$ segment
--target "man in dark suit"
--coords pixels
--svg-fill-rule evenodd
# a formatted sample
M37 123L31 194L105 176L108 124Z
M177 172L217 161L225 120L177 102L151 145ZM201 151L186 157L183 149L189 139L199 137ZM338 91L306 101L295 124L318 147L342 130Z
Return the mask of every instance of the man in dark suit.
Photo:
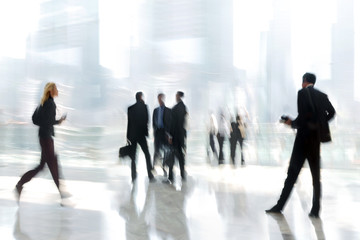
M165 98L165 94L161 93L159 94L158 95L158 101L160 106L154 109L153 114L152 121L153 125L154 137L154 148L153 169L154 167L157 159L159 159L161 154L160 153L160 149L164 150L164 149L168 142L167 139L167 133L168 135L170 131L171 115L171 109L166 107L164 102ZM164 166L164 161L163 163L163 168Z
M171 113L171 126L170 130L169 143L173 146L174 153L177 158L179 162L180 170L182 179L185 180L186 176L185 175L185 156L186 146L185 142L186 138L186 130L185 126L186 122L187 110L185 105L182 100L184 93L179 90L176 94L176 100L177 104L172 108ZM169 164L169 182L173 182L174 178L173 177L173 172L174 158Z
M246 131L245 133L246 125L243 121L239 114L236 117L236 122L231 122L230 139L230 149L231 161L234 166L235 164L235 156L237 144L239 141L241 153L241 165L244 165L245 163L243 152L243 143L246 136Z
M149 116L148 109L147 105L143 101L143 92L136 92L136 103L128 108L128 119L127 134L127 138L131 146L132 146L130 155L131 161L131 174L133 182L137 178L136 167L136 152L137 144L139 144L141 148L144 153L146 160L147 170L149 179L152 181L154 177L151 171L152 170L150 153L149 152L146 138L148 135L148 128Z
M335 110L328 99L327 95L314 88L314 85L316 81L316 76L311 73L304 73L303 78L302 88L298 93L298 115L296 119L292 120L286 117L284 119L284 123L298 130L296 136L288 170L287 175L281 195L276 205L270 209L265 211L268 213L281 213L282 210L289 196L304 163L305 159L307 159L310 167L313 181L313 193L312 208L309 214L310 217L318 218L320 209L321 188L320 181L320 142L327 142L331 141L328 121L332 119L335 114Z

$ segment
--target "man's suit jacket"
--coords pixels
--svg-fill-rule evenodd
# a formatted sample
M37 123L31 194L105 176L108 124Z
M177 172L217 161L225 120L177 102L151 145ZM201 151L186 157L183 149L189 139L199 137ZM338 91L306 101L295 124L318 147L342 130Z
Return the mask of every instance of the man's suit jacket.
M172 108L171 113L171 126L170 133L173 139L173 143L175 144L179 144L184 147L186 135L185 123L186 125L186 118L187 112L186 107L182 101L180 101Z
M128 139L132 142L138 140L143 137L148 136L148 125L149 117L148 108L146 104L142 101L138 101L138 102L128 108L128 118L127 135L127 139Z
M170 132L171 116L171 109L165 106L164 105L163 120L164 129L166 132ZM153 114L152 121L153 125L154 133L158 130L157 121L158 112L160 108L161 107L158 107L154 109Z
M321 142L327 142L331 141L331 136L328 122L333 118L335 114L335 110L332 105L327 96L327 95L316 89L311 86L299 90L297 103L298 107L298 115L296 119L292 121L292 127L298 129L298 135L306 136L307 135L314 130L318 131L319 136Z

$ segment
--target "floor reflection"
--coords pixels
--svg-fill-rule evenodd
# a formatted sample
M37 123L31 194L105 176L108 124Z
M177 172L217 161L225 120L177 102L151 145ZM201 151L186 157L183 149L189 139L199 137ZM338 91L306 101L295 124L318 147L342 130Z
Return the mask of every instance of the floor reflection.
M291 240L296 239L293 234L286 219L283 214L267 214L276 221L280 231L283 239L286 240Z
M143 190L139 185L143 182L136 181L132 186L130 195L128 200L120 205L119 215L126 220L126 235L127 239L181 239L186 240L190 239L187 223L187 218L185 213L187 196L191 193L191 183L187 182L182 183L181 186L175 186L163 183L162 182L160 177L156 183L147 184ZM144 196L142 191L146 191ZM145 199L143 204L142 198Z
M359 216L355 210L360 206L356 193L360 182L359 176L356 171L351 172L322 170L324 191L321 219L312 219L307 216L310 206L306 204L312 196L311 177L309 171L303 171L282 215L267 215L264 211L276 201L286 173L286 169L254 166L236 168L226 165L222 167L203 165L191 165L187 167L188 177L186 182L182 182L177 168L177 178L174 185L164 183L161 169L154 183L148 182L145 163L140 160L138 167L138 180L131 184L130 169L126 164L112 165L102 168L84 168L75 170L68 166L63 166L66 185L73 196L70 200L74 202L73 206L61 207L59 197L50 176L40 176L25 187L20 206L17 206L12 189L18 180L17 172L22 172L22 166L8 165L0 168L0 229L1 239L12 240L76 240L80 239L93 240L111 240L124 239L137 240L144 239L159 240L180 239L184 240L201 239L224 239L228 240L249 239L360 239Z
M20 216L19 209L16 213L16 218L14 227L14 231L13 233L16 240L31 240L31 239L28 235L22 228L20 224Z
M138 186L134 185L131 191L130 198L127 204L120 207L119 216L123 216L126 222L126 227L125 225L126 233L126 239L150 239L149 232L149 226L145 220L145 216L148 210L148 204L146 201L144 208L139 212L136 203L137 191L137 187Z
M13 235L16 240L36 240L47 239L62 240L66 240L70 239L71 231L68 227L71 222L66 218L65 214L67 213L58 208L54 210L52 206L49 207L37 206L35 204L31 204L28 208L19 208L16 213L16 217L14 227Z
M325 240L325 235L324 233L322 220L320 219L311 218L310 220L314 227L317 238L317 240Z

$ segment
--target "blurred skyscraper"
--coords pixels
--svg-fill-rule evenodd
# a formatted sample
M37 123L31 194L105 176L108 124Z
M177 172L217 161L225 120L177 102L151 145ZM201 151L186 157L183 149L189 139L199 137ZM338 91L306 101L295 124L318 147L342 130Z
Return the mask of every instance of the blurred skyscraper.
M198 142L204 141L200 135L206 132L205 124L209 111L218 112L220 107L228 117L239 110L249 113L249 144L260 150L267 149L267 140L278 133L280 141L272 141L274 151L266 150L266 157L271 162L275 154L280 160L284 147L282 138L290 133L276 125L279 116L285 113L296 116L296 92L301 86L301 75L307 71L314 72L318 78L316 86L328 93L339 115L333 125L335 155L325 156L332 159L348 159L349 164L360 160L358 137L360 118L356 114L360 107L359 72L355 64L359 62L359 29L358 4L355 0L337 1L311 1L259 0L255 1L237 0L182 0L172 1L158 0L108 1L88 0L65 1L51 0L47 1L23 1L25 11L10 3L0 3L0 30L3 36L0 40L0 123L17 122L30 122L31 113L38 102L45 82L52 81L57 83L61 93L57 103L60 112L69 112L67 127L94 127L124 130L126 121L126 107L133 102L135 92L141 90L145 93L145 99L151 109L156 106L156 97L159 91L166 93L166 106L173 107L176 90L185 91L185 101L190 113L190 135Z

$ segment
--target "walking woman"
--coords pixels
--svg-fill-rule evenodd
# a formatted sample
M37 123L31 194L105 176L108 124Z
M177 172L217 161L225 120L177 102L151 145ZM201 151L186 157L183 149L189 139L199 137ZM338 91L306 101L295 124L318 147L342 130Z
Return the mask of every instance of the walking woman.
M56 105L53 99L58 96L58 91L55 83L50 82L45 85L43 94L40 105L40 116L41 116L39 124L39 140L41 148L41 157L40 164L36 168L25 173L21 178L17 184L15 190L17 195L17 199L19 202L22 190L24 184L28 182L40 171L44 168L45 163L47 164L50 171L53 179L60 193L61 198L69 197L69 193L62 191L60 186L59 179L59 174L58 161L54 151L54 143L53 139L54 133L54 125L61 124L65 120L66 116L62 116L60 120L55 120L56 110Z

